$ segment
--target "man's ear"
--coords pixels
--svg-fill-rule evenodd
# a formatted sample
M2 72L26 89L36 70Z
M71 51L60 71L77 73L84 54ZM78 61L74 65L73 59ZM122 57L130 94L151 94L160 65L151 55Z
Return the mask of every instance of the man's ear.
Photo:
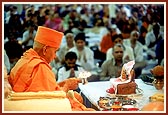
M43 48L43 55L45 55L47 50L47 46L45 45Z

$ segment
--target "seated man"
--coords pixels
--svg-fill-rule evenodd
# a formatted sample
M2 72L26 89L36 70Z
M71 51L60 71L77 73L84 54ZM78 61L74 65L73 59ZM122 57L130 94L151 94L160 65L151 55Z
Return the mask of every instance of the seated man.
M78 87L79 79L71 78L70 78L59 83L56 83L55 76L51 69L50 65L49 64L56 56L56 52L60 46L63 35L63 33L45 27L39 26L37 32L33 46L34 47L28 50L27 50L21 58L12 69L10 74L9 81L12 87L12 90L16 92L30 92L47 91L51 91L62 90L66 92L76 89ZM77 102L74 98L68 97L67 97L70 101L72 110L84 111L89 110L94 110L92 109L86 108L85 106L78 101Z
M65 64L58 69L57 78L57 82L60 82L68 78L77 77L79 76L79 72L80 72L84 71L83 67L80 66L76 64L77 56L75 52L68 52L65 56Z
M103 81L107 81L111 79L111 78L115 78L119 77L122 69L123 63L124 65L123 57L124 49L122 45L118 43L119 44L115 44L115 47L114 45L112 56L113 54L113 58L112 58L108 60L104 61L101 67L102 70L100 74L100 80Z
M66 42L67 43L61 46L63 47L60 47L59 52L58 50L57 55L59 62L61 62L61 64L64 64L65 62L65 56L69 49L73 48L75 45L74 38L74 34L72 33L67 33L65 36Z
M131 48L133 52L135 60L134 70L135 70L136 77L137 79L139 75L140 77L142 69L146 67L146 63L147 64L145 59L144 56L143 45L138 41L139 37L139 32L135 30L130 33L130 38L126 39L123 40L123 44L126 46Z
M75 41L75 47L74 47L68 50L71 51L72 51L76 53L77 54L77 58L78 58L76 63L81 66L86 70L88 71L92 71L95 67L94 60L94 53L90 48L86 46L85 33L80 33L76 35L74 39Z
M129 60L134 60L134 56L133 51L131 48L132 47L126 46L123 42L123 38L122 34L115 34L112 38L112 40L114 44L114 45L118 43L122 44L122 45L124 49L123 53L123 57L124 63L131 61ZM112 54L113 54L113 47L112 47L108 49L106 55L106 60L113 58L114 58Z

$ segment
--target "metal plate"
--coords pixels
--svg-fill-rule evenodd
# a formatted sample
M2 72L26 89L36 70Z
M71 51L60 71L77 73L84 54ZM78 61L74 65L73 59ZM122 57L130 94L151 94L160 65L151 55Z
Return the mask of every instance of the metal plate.
M118 110L119 111L121 111L126 110L121 106L130 105L131 105L133 109L136 105L137 103L138 102L134 99L132 99L127 96L118 96L116 97L100 97L98 103L98 104L100 108L100 110L105 111L105 110L108 111L113 111L113 105L117 105L119 107Z

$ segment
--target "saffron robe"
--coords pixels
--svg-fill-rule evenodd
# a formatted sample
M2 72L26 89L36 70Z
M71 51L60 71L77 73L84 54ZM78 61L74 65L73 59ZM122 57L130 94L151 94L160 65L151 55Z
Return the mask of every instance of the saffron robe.
M29 49L29 50L25 52L23 56L21 58L12 69L10 73L9 81L11 85L13 90L16 92L35 91L52 91L59 90L61 89L57 83L56 82L54 73L51 70L51 68L49 64L42 58L32 49Z
M24 54L18 61L14 67L12 69L10 73L9 81L12 87L12 90L16 92L29 92L46 91L51 91L62 90L61 86L59 86L56 82L55 76L51 69L50 65L41 57L32 49L28 49ZM94 109L90 108L86 108L83 104L78 101L76 101L73 99L69 97L67 97L69 100L71 104L71 107L73 111L94 111Z

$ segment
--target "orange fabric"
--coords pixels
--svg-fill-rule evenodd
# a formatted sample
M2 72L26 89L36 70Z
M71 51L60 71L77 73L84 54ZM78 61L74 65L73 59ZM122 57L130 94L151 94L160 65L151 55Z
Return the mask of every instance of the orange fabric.
M51 47L59 48L60 45L62 41L62 38L64 34L61 32L59 32L55 30L45 27L41 26L39 26L35 37L35 41L37 41L43 44L47 45Z
M64 88L61 88L64 90L62 91L68 92L68 90L74 90L78 88L78 83L82 82L79 80L81 79L75 78L69 78L65 80L58 83L59 86Z
M74 97L81 103L83 103L83 98L82 97L78 92L74 91Z
M29 49L31 50L26 51L22 57L11 71L9 79L9 81L12 87L15 92L33 91L49 91L60 90L60 88L58 84L56 83L55 76L51 70L51 68L47 62L39 56L38 55L33 49Z
M148 27L148 23L147 22L143 22L142 25L143 26L147 29Z
M71 107L73 111L95 111L95 110L91 108L87 108L81 103L77 100L76 101L76 96L75 99L71 99L73 98L67 96L71 104Z
M107 35L103 36L103 37L100 43L100 51L106 54L107 50L115 45L113 44L112 39L112 38L109 32Z

